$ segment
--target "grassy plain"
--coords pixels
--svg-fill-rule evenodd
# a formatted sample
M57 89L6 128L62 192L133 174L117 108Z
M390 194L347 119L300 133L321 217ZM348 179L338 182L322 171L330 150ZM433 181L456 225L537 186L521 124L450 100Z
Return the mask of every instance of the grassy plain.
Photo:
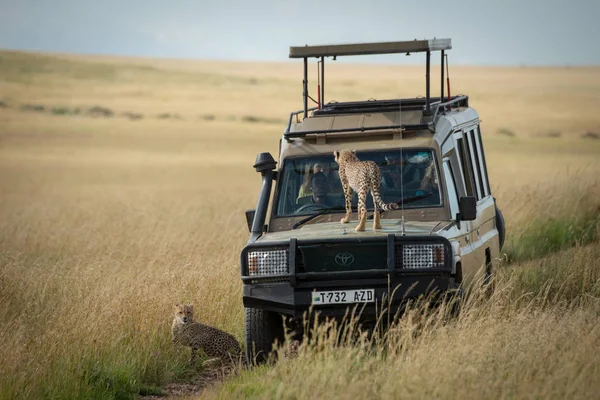
M0 398L127 398L140 393L158 393L165 383L190 379L184 350L174 349L169 340L172 303L182 300L195 303L201 320L244 338L238 255L248 236L242 211L255 205L260 179L250 166L260 150L275 153L288 113L301 107L301 64L232 63L88 57L0 52L0 353ZM492 190L508 222L507 263L499 273L498 294L490 301L473 301L456 322L442 326L439 316L427 316L427 327L414 336L417 316L402 321L384 346L335 346L328 344L303 347L299 359L243 372L240 376L204 393L208 397L248 396L274 398L326 397L503 398L589 398L600 392L600 363L594 352L600 347L600 230L600 140L580 137L581 132L600 132L600 116L593 107L600 101L600 68L492 68L452 67L453 92L468 94L481 116ZM328 70L328 99L389 98L422 94L422 68L338 64ZM112 117L91 116L88 109L99 106L112 112ZM503 129L513 131L514 136L496 133Z

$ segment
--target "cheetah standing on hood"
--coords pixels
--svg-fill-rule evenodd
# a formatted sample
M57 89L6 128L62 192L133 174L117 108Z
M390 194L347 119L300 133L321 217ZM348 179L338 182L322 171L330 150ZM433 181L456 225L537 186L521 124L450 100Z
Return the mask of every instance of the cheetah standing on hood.
M377 164L372 161L360 161L357 157L354 151L346 150L339 151L334 151L335 160L339 166L339 174L343 188L345 197L346 215L341 221L343 223L348 223L351 215L351 206L352 190L358 193L358 205L359 223L355 230L357 232L364 231L367 217L366 198L369 191L371 192L374 202L374 221L373 230L381 229L379 208L385 211L398 208L398 204L384 204L381 198L379 190L381 182L381 173Z

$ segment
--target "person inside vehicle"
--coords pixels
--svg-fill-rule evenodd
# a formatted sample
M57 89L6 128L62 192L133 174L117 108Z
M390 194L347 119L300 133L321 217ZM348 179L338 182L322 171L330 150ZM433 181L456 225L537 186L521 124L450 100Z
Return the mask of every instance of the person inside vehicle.
M431 161L425 170L419 188L415 191L415 196L421 196L425 199L423 204L434 205L440 205L440 199L439 184L435 162L432 159Z
M303 180L298 193L297 202L303 197L309 196L313 194L312 181L312 177L317 173L325 171L321 163L315 163L311 169L309 164L307 165Z
M389 154L385 156L386 164L385 169L382 169L382 182L383 186L389 189L398 190L402 189L401 185L403 181L401 174L403 168L406 164L405 160L401 158L399 154Z
M435 165L434 161L432 160L429 165L426 169L422 180L419 189L426 192L436 192L438 189L438 180L436 172Z
M324 172L317 172L312 176L311 180L311 184L313 192L312 195L312 199L313 203L326 206L332 206L330 197L329 199L330 185L329 180Z

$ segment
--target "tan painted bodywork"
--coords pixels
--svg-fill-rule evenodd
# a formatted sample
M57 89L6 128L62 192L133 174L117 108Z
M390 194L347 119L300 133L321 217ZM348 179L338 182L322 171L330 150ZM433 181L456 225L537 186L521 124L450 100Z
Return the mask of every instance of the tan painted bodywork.
M295 230L288 230L269 233L261 238L258 242L271 241L283 241L288 240L293 237L299 240L321 238L341 238L345 237L352 238L360 237L362 238L379 236L384 237L391 233L400 235L401 229L400 225L401 221L397 219L381 219L382 229L375 231L371 230L373 221L369 220L367 223L367 230L363 232L355 232L354 229L358 223L356 219L346 224L341 224L339 220L342 214L327 215L328 219L334 219L335 221L328 222L310 223L302 226ZM405 223L405 229L406 235L429 235L440 230L450 224L450 222L432 221L413 221Z
M389 211L382 215L382 229L372 232L373 220L368 220L365 232L354 232L359 217L354 212L349 224L339 223L344 212L319 216L292 231L292 224L306 217L274 217L272 207L267 232L256 241L262 243L286 241L293 237L299 240L332 238L385 236L391 233L402 237L401 220L405 220L405 235L440 236L447 238L452 244L455 261L461 260L464 281L470 284L486 263L485 249L489 249L494 264L499 256L498 230L495 225L495 202L490 194L477 203L477 220L456 222L451 220L448 196L444 174L439 173L440 187L443 199L443 206ZM415 124L427 122L421 111L395 112L310 117L303 120L293 121L290 127L290 132L312 131L338 129L357 129L353 132L309 134L302 138L282 139L278 165L281 170L285 158L325 154L329 155L342 149L369 150L404 148L432 148L435 152L440 172L444 155L442 148L454 131L479 124L478 114L471 108L457 108L437 119L434 130L408 131L397 129L386 129L362 132L362 128L408 124Z

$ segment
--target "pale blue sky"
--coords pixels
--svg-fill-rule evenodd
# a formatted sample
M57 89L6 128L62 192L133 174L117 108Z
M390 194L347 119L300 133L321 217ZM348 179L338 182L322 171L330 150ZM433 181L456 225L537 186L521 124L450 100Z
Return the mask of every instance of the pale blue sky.
M286 61L289 45L407 40L449 36L454 41L449 60L455 64L496 65L600 65L600 0L523 0L481 1L437 0L390 1L386 0L340 1L271 1L101 0L0 0L0 49L13 49L56 52L209 59ZM353 58L347 61L401 62L412 61L406 57L380 56L365 60Z

